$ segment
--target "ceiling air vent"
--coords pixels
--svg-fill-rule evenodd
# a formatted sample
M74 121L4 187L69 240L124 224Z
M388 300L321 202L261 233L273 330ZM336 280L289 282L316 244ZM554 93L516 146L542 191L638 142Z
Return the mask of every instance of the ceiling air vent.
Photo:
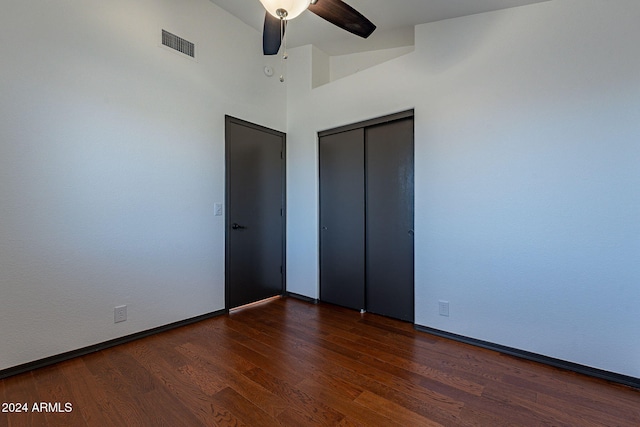
M194 43L188 41L167 31L163 29L162 32L162 43L163 45L189 56L192 58L195 58L195 47Z

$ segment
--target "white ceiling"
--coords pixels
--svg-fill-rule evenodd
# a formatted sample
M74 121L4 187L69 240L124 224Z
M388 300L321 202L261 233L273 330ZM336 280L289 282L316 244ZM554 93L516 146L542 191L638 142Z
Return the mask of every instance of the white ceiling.
M362 39L338 28L307 10L301 16L289 22L287 29L287 47L294 47L312 44L332 55L336 55L403 46L413 45L413 26L420 24L535 3L549 0L376 0L344 0L350 5L372 21L378 28L368 39ZM259 0L210 0L261 33L265 11Z

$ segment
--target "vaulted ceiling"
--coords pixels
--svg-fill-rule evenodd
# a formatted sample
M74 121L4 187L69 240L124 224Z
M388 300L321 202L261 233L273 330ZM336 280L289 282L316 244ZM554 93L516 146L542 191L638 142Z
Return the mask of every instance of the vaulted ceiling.
M292 47L313 44L331 55L335 55L404 46L413 44L413 26L420 24L541 2L549 0L380 0L344 0L351 6L359 11L377 26L377 30L366 40L350 34L334 26L308 11L290 22L287 29L287 46ZM211 0L211 1L262 33L265 11L259 0Z

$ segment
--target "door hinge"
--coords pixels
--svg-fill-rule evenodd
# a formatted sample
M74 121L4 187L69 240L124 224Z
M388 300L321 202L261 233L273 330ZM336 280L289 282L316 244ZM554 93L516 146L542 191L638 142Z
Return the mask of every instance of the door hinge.
M284 159L284 155L282 150L280 154L281 154L281 159Z

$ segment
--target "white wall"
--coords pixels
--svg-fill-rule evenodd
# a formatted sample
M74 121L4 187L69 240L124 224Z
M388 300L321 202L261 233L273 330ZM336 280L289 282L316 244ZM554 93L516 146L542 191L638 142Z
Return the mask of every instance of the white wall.
M391 60L400 56L408 54L414 50L414 45L406 46L371 51L352 54L331 56L329 61L331 72L330 80L332 81L354 74L363 70Z
M415 52L312 90L313 61L326 60L309 46L290 50L288 92L288 290L312 297L318 297L317 131L414 108L416 132L416 274L416 323L422 325L626 375L640 377L640 330L638 326L640 295L640 61L638 53L640 6L636 0L558 0L534 5L417 26ZM450 317L438 316L438 300L450 301Z
M230 114L284 131L286 100L282 84L264 76L260 34L206 0L113 0L15 1L4 2L0 19L0 213L0 365L2 369L214 311L224 308L224 217L214 217L214 203L224 201L224 114ZM161 27L196 43L197 62L160 46ZM128 321L113 323L113 307L128 304Z

